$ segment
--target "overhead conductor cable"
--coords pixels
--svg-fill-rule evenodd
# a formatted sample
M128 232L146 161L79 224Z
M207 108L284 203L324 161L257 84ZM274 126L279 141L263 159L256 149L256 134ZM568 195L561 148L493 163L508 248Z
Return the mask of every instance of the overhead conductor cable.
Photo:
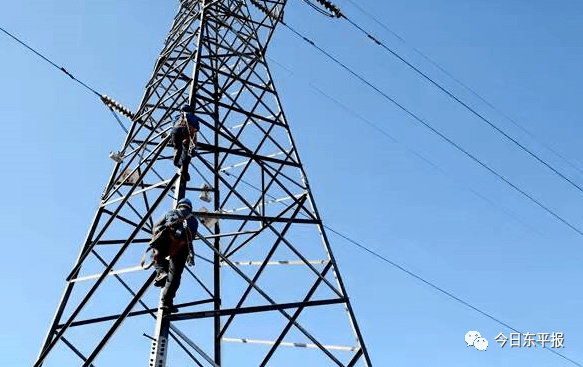
M583 194L583 188L536 154L489 120L436 81L401 56L395 51L387 46L345 15L333 4L326 0L315 0L321 4L338 18L343 18L365 35L376 44L390 53L448 96L461 105L482 121L537 161L549 169L565 181L578 190ZM555 152L560 158L562 156Z
M69 77L97 96L112 112L117 111L132 120L136 117L128 108L123 106L111 98L96 91L96 89L72 75L66 68L59 66L48 58L28 45L28 44L23 41L0 26L0 31L1 31L26 48ZM116 116L118 122L127 133L127 130Z
M541 141L530 131L526 127L519 123L514 119L510 117L466 84L464 83L449 72L439 64L414 46L410 46L406 41L406 40L383 23L352 0L346 0L361 12L370 18L381 27L398 39L405 45L409 47L416 53L439 70L456 83L469 92L505 119L522 131L532 139L554 154L561 160L575 170L583 175L583 170L574 164L556 150L547 144Z

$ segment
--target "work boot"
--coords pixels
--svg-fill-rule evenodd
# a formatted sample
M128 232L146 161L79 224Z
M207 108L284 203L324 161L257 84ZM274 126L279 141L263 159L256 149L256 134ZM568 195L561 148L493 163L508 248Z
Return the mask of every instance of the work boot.
M178 150L175 150L174 152L173 159L173 163L177 168L181 167L181 158L182 152Z
M164 271L163 271L159 273L158 274L154 280L154 285L157 287L163 287L165 284L167 279L168 273Z

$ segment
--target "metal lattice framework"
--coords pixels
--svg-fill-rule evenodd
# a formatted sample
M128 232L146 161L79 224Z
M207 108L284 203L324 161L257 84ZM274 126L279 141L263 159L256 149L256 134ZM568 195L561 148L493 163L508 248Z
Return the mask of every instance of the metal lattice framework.
M316 207L265 59L265 51L287 1L183 0L128 132L77 260L67 279L67 284L35 366L134 365L145 362L145 354L150 354L149 366L222 366L371 366L371 363ZM154 219L186 195L192 199L201 224L196 242L197 266L185 270L177 298L178 313L165 317L158 308L159 294L152 286L154 274L136 266L151 237ZM177 172L172 163L172 147L168 147L172 117L185 102L191 105L202 120L195 156ZM156 326L152 337L143 332L151 332L154 319Z

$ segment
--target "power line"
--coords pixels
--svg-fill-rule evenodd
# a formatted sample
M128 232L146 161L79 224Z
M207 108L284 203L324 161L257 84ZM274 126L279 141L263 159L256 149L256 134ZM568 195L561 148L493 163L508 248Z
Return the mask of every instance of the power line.
M511 182L501 174L496 171L446 136L423 119L405 107L362 76L351 69L343 63L309 39L282 21L280 22L298 37L302 39L327 57L374 90L383 97L420 123L425 127L458 150L504 182L510 186L515 190L561 222L566 225L583 237L583 231L572 224L516 185Z
M125 116L132 120L135 118L134 114L126 108L111 98L98 92L86 83L73 76L72 74L63 67L61 67L42 54L31 47L26 43L1 27L0 30L20 44L54 67L59 70L72 79L97 96L106 106L112 113L114 117L123 130L128 133L127 129L121 121L115 111L118 111Z
M96 95L100 98L103 96L93 88L86 83L73 76L70 72L63 67L59 66L39 52L34 49L14 35L9 32L0 26L0 30L20 44L28 49L48 63L57 69L61 71L69 77L84 87Z
M466 103L456 96L417 67L405 59L392 49L379 40L345 15L340 13L340 17L343 18L365 35L376 44L380 46L397 58L421 76L473 114L512 143L517 146L537 161L545 166L564 180L583 193L583 188L556 169L550 164L541 158L503 130Z
M438 63L425 54L417 48L408 44L406 40L386 25L364 9L352 0L346 0L359 10L361 12L372 19L377 24L413 50L416 53L443 73L456 83L469 92L505 119L522 131L532 139L554 154L565 163L583 175L583 170L571 162L555 149L541 141L530 131L524 126L506 114L469 86L453 75Z
M334 18L334 15L327 12L321 9L315 4L309 0L302 0L316 11L323 15L327 16L328 17Z

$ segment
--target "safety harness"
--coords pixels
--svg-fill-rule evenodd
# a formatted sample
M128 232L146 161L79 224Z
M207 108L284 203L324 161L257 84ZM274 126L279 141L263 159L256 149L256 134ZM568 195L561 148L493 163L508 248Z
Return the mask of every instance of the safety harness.
M161 245L168 246L168 242L170 243L168 251L169 255L167 256L173 256L184 244L173 246L172 245L176 243L182 242L175 238L174 234L176 225L181 222L184 230L186 231L186 240L184 241L189 247L189 252L194 255L194 251L192 247L192 241L195 234L192 234L186 220L195 215L191 211L188 215L179 217L177 220L169 224L163 226L163 228L157 231L153 236L149 246L145 251L141 258L140 265L143 270L147 270L155 264L157 260L157 253L152 252L150 264L145 265L148 252L155 250L158 251Z

